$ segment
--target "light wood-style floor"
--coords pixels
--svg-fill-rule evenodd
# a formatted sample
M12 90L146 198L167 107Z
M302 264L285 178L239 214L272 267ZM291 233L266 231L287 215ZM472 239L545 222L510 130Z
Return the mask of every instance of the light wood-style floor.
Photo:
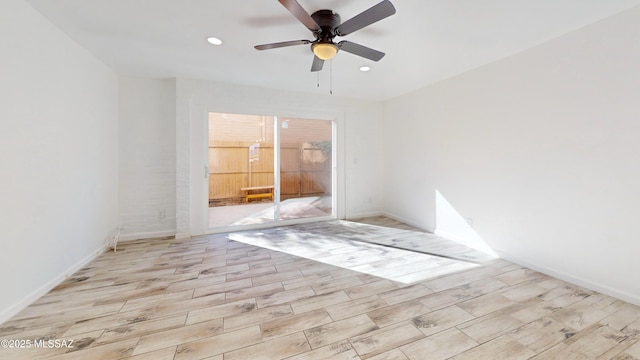
M203 359L222 360L245 359L594 359L640 360L640 307L550 277L500 259L493 258L385 218L373 218L358 222L336 221L199 237L186 240L159 239L121 243L117 253L107 252L0 327L0 339L30 341L53 340L50 348L10 349L0 347L0 359ZM71 341L73 348L54 345ZM414 246L419 252L405 251Z

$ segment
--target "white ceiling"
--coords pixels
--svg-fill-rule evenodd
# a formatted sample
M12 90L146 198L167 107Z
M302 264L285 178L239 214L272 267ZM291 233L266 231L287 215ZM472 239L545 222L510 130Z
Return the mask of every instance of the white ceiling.
M320 74L320 88L316 87L318 76L310 71L313 56L308 45L259 51L252 47L258 44L292 40L313 39L311 33L276 0L25 0L46 17L101 60L123 75L162 78L184 77L303 92L328 94L331 75L334 95L378 100L391 98L442 80L513 54L640 4L640 0L391 0L398 11L395 15L340 39L348 40L385 52L387 57L376 63L342 51ZM310 13L319 9L331 9L339 13L344 21L379 2L381 0L297 0ZM224 41L223 46L215 47L205 42L208 36L217 36ZM366 74L357 70L361 65L370 65L373 69Z

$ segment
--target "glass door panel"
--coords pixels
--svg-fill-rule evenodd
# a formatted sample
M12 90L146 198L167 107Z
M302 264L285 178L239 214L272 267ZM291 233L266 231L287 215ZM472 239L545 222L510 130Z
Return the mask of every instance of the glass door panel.
M332 214L333 167L332 160L333 132L333 121L289 118L280 118L280 197L279 218L283 220L327 216Z
M209 228L215 228L240 225L262 224L275 221L274 170L274 124L275 118L271 116L263 116L235 114L209 113Z

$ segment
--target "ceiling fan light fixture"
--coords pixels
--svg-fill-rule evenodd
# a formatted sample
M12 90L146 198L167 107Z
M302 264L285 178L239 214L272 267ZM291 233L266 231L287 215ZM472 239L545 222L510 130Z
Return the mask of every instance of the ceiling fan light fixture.
M338 52L338 48L335 44L331 43L317 43L312 45L312 50L316 57L322 60L329 60L333 58Z

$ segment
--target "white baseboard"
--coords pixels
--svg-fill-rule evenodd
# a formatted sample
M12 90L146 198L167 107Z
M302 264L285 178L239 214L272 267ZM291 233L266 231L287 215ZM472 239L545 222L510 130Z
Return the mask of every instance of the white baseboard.
M175 239L181 240L191 238L191 234L187 233L176 233L175 235Z
M120 234L119 238L119 242L123 242L144 239L159 238L163 237L176 236L176 232L173 230L166 231L148 232L143 232L127 234Z
M556 278L588 289L628 302L635 305L640 305L640 295L636 295L598 283L565 273L557 271L551 268L534 264L522 259L510 256L511 255L496 250L496 253L502 258L509 261Z
M640 295L631 293L578 277L543 266L537 265L527 261L494 249L494 251L499 257L514 263L562 280L585 288L605 294L630 303L636 305L640 306ZM425 229L419 224L414 223L409 220L384 211L383 215L393 219L424 230L428 232L435 232L429 229ZM451 239L455 241L455 236L439 231L435 231L436 235Z
M444 231L436 229L434 232L435 235L451 240L456 242L461 243L467 246L470 246L464 240L454 235Z
M42 286L27 296L17 303L0 313L0 324L1 324L8 320L33 303L61 283L68 277L85 266L107 250L107 246L103 245L95 251L91 253L83 259L70 267L62 273L58 275Z
M415 222L396 215L386 212L382 212L382 215L414 227L423 230L423 231L433 233L433 229L426 229L423 224L419 224Z
M348 214L345 218L346 220L357 219L362 218L380 216L384 214L380 211L376 211L378 212L368 212L356 213Z
M451 240L484 253L496 257L500 257L490 246L485 243L480 244L476 244L458 236L453 234L448 233L448 232L436 229L433 233L438 236L447 239Z

